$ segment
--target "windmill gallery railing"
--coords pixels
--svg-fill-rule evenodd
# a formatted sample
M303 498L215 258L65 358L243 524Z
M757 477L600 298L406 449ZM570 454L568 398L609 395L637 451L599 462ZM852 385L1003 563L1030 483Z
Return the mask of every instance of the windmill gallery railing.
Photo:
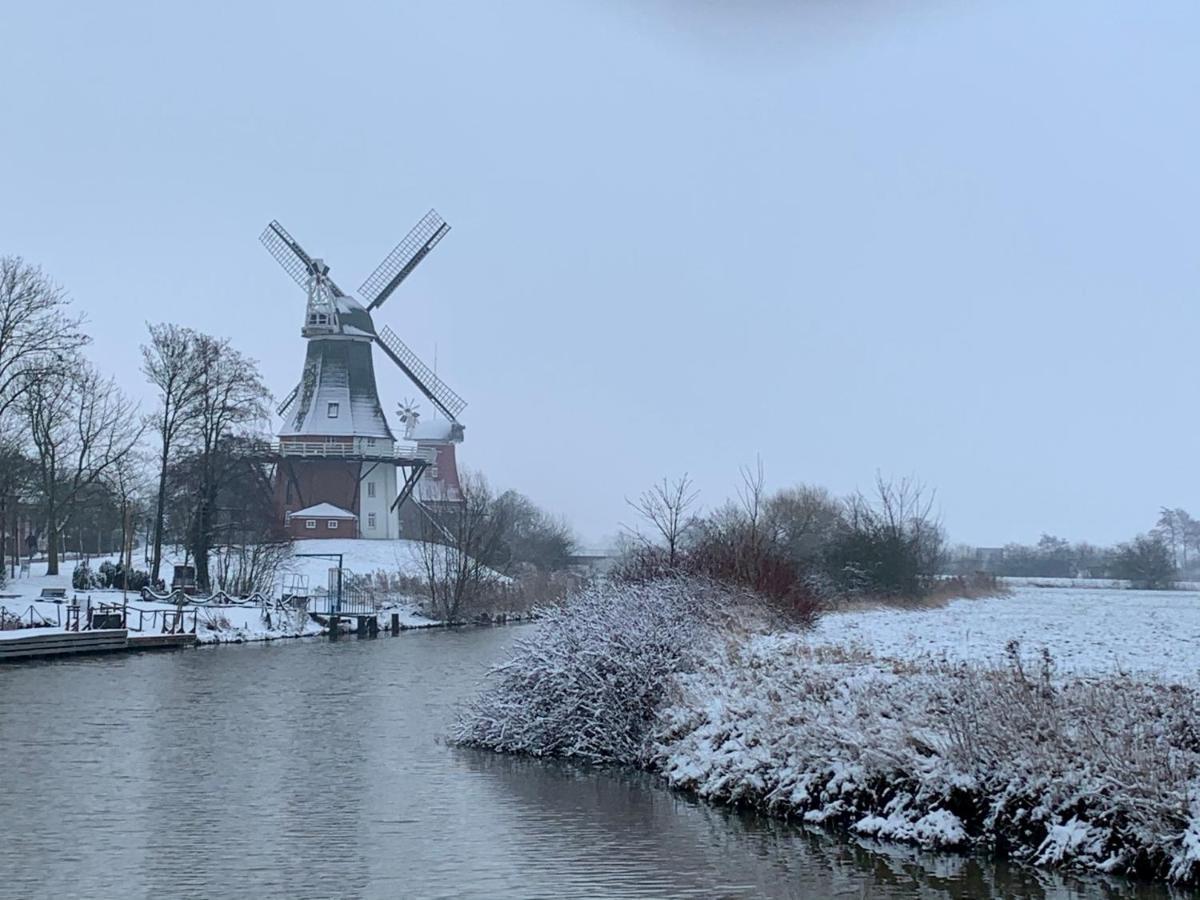
M399 462L418 462L432 465L436 460L436 451L431 448L420 448L408 446L396 446L389 441L359 438L349 441L307 441L287 439L261 443L258 448L263 455L274 457L297 457L308 458L393 460Z

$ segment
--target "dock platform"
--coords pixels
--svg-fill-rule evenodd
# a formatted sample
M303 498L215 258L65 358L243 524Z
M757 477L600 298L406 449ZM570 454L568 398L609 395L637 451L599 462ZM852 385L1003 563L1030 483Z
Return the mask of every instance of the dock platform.
M78 631L67 631L56 628L35 628L0 633L0 663L73 655L150 650L176 649L195 646L195 634L131 634L125 629L101 629Z

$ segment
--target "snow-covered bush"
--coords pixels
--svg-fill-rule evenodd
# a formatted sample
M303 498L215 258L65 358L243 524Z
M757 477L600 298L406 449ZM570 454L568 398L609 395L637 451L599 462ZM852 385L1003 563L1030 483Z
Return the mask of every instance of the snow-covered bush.
M85 563L78 563L74 569L72 575L72 585L75 590L82 591L96 589L99 585L99 579L89 566Z
M533 635L517 641L510 659L492 669L484 691L461 711L450 737L457 743L537 756L552 755L601 762L644 764L648 758L652 726L677 673L691 671L741 617L754 616L754 604L743 595L707 581L672 579L649 583L595 586L572 596L564 606L547 610Z
M814 648L795 635L752 638L732 653L714 655L702 670L681 676L683 691L659 719L653 762L673 784L718 801L750 805L776 814L844 825L860 833L936 847L984 846L1040 864L1070 865L1194 884L1200 875L1200 695L1196 689L1124 677L1056 678L1048 656L1030 665L1013 645L1007 668L995 669L935 662L901 663L875 659L865 651L834 647Z

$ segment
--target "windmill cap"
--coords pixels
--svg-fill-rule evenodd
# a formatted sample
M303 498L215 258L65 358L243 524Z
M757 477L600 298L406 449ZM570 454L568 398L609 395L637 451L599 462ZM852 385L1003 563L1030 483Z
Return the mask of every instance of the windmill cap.
M376 334L371 316L363 306L353 299L347 296L341 296L334 299L338 320L344 333L373 338Z

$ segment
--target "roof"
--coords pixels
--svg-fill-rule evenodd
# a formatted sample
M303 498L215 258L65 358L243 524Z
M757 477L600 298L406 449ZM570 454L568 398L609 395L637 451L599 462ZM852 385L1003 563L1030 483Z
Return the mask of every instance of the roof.
M329 503L322 503L291 513L291 517L325 518L358 519L357 515L354 513Z
M459 442L462 437L462 425L442 419L433 419L425 422L419 421L410 429L406 429L405 435L406 439L422 442L438 443L443 442Z
M367 310L355 300L347 295L333 299L342 333L366 336L370 337L376 334L371 317Z

